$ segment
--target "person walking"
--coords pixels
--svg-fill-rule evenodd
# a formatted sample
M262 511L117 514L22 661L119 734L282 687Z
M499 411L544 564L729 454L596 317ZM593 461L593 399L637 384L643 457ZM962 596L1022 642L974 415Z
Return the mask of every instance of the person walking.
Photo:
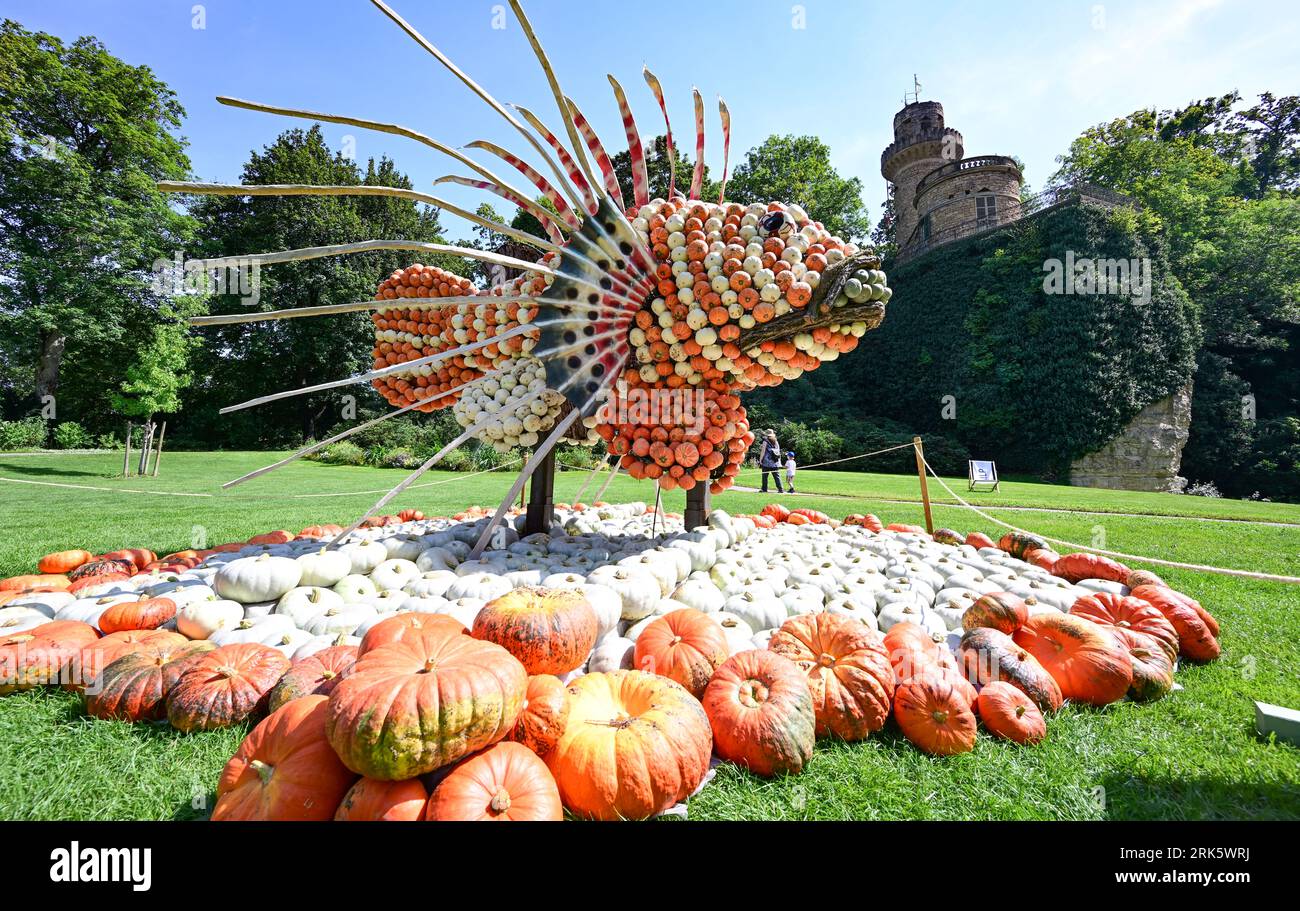
M762 477L761 492L768 492L768 479L770 474L775 483L778 493L784 493L779 472L781 465L781 450L774 430L769 428L765 431L759 457L759 466L762 471Z
M795 452L791 451L787 451L785 461L785 469L788 492L795 493L795 487L794 485L796 470Z

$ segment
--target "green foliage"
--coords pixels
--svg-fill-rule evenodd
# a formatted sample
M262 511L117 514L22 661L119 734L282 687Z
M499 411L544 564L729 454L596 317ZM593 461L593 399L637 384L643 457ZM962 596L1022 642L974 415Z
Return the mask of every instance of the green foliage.
M670 166L665 135L659 135L643 144L649 188L650 198L669 198ZM635 199L629 152L625 149L611 158L624 203L628 206L633 205ZM676 136L672 158L675 169L675 188L683 197L688 194L693 175L693 164L683 153L681 137ZM703 174L701 198L716 201L719 194L719 185L710 179L707 164Z
M872 228L862 197L862 183L859 178L842 178L829 161L830 148L815 136L772 135L756 148L750 150L736 169L728 184L727 199L743 203L778 201L802 206L813 219L821 221L834 234L846 240L863 240L871 234Z
M151 340L137 349L135 362L129 366L119 394L113 394L113 405L118 412L127 416L149 419L155 414L176 412L181 406L180 392L193 381L188 369L190 355L197 343L182 322L170 321L159 323L153 327Z
M43 448L45 444L48 427L45 421L37 415L13 421L0 421L0 451L17 451Z
M348 441L341 441L330 445L307 457L328 464L357 466L365 464L366 458L366 451L355 444Z
M74 421L67 421L59 424L55 427L53 435L55 444L57 448L66 450L91 448L93 441L91 435L78 423Z
M1255 495L1262 493L1272 499L1300 502L1300 418L1290 416L1265 422L1259 427L1254 446L1237 491L1244 496L1248 490Z
M593 468L599 460L599 456L593 447L573 445L562 445L556 447L556 461L562 471L566 466L571 469L582 470Z

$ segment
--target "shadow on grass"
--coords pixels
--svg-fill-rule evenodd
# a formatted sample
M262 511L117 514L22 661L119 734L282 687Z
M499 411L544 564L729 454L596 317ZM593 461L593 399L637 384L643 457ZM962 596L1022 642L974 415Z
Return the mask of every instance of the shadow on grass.
M0 472L12 476L29 477L35 479L39 479L51 477L76 477L110 479L120 476L110 472L51 467L47 461L37 462L33 460L26 463L19 461L0 461Z
M1300 784L1235 781L1216 776L1192 778L1140 774L1104 779L1107 819L1115 820L1300 820Z

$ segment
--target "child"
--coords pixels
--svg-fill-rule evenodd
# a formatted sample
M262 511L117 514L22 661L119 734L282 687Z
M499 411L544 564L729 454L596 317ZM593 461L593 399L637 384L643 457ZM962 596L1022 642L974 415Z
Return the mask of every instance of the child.
M796 472L795 452L791 451L787 451L786 455L785 466L788 490L791 493L795 492L794 480Z

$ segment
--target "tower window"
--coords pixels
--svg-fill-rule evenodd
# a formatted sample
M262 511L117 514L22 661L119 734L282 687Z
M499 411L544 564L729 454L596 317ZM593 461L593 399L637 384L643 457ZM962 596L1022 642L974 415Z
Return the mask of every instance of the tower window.
M923 218L921 222L921 228L920 233L922 241L928 241L931 237L931 217L928 212Z
M997 221L996 197L988 193L988 195L980 195L976 197L976 209L977 221L981 227L994 225Z

